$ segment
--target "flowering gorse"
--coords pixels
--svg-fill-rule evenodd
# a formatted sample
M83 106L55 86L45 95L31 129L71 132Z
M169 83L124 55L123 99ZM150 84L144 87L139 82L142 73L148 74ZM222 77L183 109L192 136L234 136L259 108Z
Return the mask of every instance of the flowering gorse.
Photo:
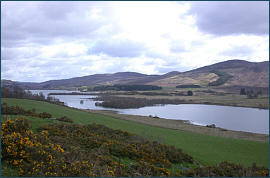
M189 154L183 153L181 149L159 143L156 141L142 140L137 136L124 131L111 129L102 125L93 124L84 126L75 124L67 124L45 125L38 128L36 134L31 131L29 120L21 116L13 122L9 119L5 122L1 122L1 156L2 160L19 167L19 176L28 177L110 177L114 177L118 176L125 177L135 176L146 177L153 176L151 177L204 176L269 176L269 169L264 167L259 167L254 165L250 168L245 168L241 165L224 162L218 167L209 166L187 171L180 171L176 173L169 172L169 169L173 163L179 164L192 163L193 159ZM129 166L122 163L118 164L118 157L127 158L137 163Z

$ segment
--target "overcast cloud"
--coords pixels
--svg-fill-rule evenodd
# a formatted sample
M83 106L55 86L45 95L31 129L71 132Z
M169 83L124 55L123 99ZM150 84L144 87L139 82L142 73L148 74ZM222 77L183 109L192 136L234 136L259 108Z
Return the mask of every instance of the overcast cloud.
M173 2L169 1L147 2L143 1L139 2L131 1L124 2L76 1L24 1L1 1L1 78L15 81L28 82L41 82L49 80L64 79L102 73L111 73L128 71L146 74L162 74L173 71L178 71L182 72L218 62L234 59L240 59L254 62L269 61L269 1L259 1L209 1Z
M218 1L214 2L201 1L197 2L191 2L191 8L189 12L191 14L195 14L196 24L200 30L204 31L202 32L218 35L239 35L243 34L260 35L269 35L269 7L268 2L262 1Z

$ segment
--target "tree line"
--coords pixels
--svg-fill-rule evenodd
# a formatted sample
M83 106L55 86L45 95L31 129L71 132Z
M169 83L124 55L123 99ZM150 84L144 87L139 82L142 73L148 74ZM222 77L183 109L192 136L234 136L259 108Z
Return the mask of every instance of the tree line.
M180 85L176 86L176 88L201 88L201 86L199 85Z
M54 97L50 96L49 96L46 98L44 94L41 92L38 94L32 94L32 92L28 90L29 91L26 91L21 88L17 86L15 86L11 89L5 88L6 87L1 87L1 98L12 98L23 99L27 99L41 101L47 101L55 104L64 105L64 102L60 102L60 100Z
M88 87L88 91L105 91L109 90L122 91L139 91L156 90L162 90L162 87L153 85L99 85L101 86L97 86L89 88Z
M248 95L246 96L250 99L254 99L259 97L258 96L263 94L262 90L260 90L256 92L255 92L252 90L248 91L247 89L247 91L243 88L241 88L240 93L240 95Z

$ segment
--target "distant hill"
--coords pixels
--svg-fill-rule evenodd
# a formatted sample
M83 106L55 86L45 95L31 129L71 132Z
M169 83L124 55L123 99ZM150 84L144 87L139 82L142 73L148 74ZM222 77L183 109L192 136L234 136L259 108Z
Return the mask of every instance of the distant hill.
M120 73L108 74L96 74L87 76L79 77L68 79L56 80L52 80L44 82L38 83L29 83L17 82L22 88L27 89L52 89L66 87L76 87L94 85L100 85L121 84L126 84L140 78L144 78L150 76L156 76L154 75L147 75L134 72L118 72Z
M15 84L16 86L16 82L14 82L10 80L8 80L2 79L1 82L1 87L12 88L14 87Z
M48 81L39 83L31 83L17 82L18 85L25 89L54 89L64 87L76 87L94 85L124 84L143 84L163 86L191 85L199 85L203 87L208 87L208 83L216 80L220 77L211 71L219 71L224 72L233 76L233 78L229 79L226 83L219 87L247 86L252 87L260 87L269 88L269 61L261 62L250 62L242 60L229 60L227 61L221 62L211 65L202 67L182 73L177 71L173 71L163 75L147 75L134 72L122 72L111 74L98 74L81 77L71 78L72 79L52 80ZM1 80L1 85L12 85L11 81L5 80Z
M209 71L220 71L225 72L233 76L233 77L225 83L222 87L229 86L241 86L264 87L269 87L269 61L261 62L257 63L253 62L249 62L242 60L231 60L222 62L207 66L196 69L178 74L165 78L147 83L152 85L167 86L186 85L191 84L196 85L207 86L209 82L217 80L220 77Z

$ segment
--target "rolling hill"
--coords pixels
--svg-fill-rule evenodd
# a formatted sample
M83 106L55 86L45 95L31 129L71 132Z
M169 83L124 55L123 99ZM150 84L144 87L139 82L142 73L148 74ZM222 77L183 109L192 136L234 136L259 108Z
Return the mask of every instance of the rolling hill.
M219 71L224 72L233 76L230 80L225 83L222 87L235 86L239 86L262 87L269 87L269 61L261 62L257 63L253 62L249 62L242 60L230 60L228 61L222 62L207 66L196 69L178 74L165 78L158 80L153 81L148 83L149 84L163 86L171 86L191 84L195 84L203 86L207 86L209 82L217 80L219 76L209 71Z
M142 74L134 72L120 72L112 74L98 74L68 79L56 80L52 80L44 82L38 83L33 83L15 82L24 89L53 89L65 87L74 87L94 85L124 84L143 84L163 86L172 86L192 84L199 85L203 87L208 87L208 83L219 79L219 76L212 71L217 71L224 72L233 76L233 78L231 78L224 84L218 87L226 88L238 86L255 87L269 88L269 61L261 62L250 62L242 60L229 60L227 61L221 62L211 65L198 68L190 71L184 72L173 71L163 75L150 75ZM9 85L13 82L9 80L1 80L1 86Z

